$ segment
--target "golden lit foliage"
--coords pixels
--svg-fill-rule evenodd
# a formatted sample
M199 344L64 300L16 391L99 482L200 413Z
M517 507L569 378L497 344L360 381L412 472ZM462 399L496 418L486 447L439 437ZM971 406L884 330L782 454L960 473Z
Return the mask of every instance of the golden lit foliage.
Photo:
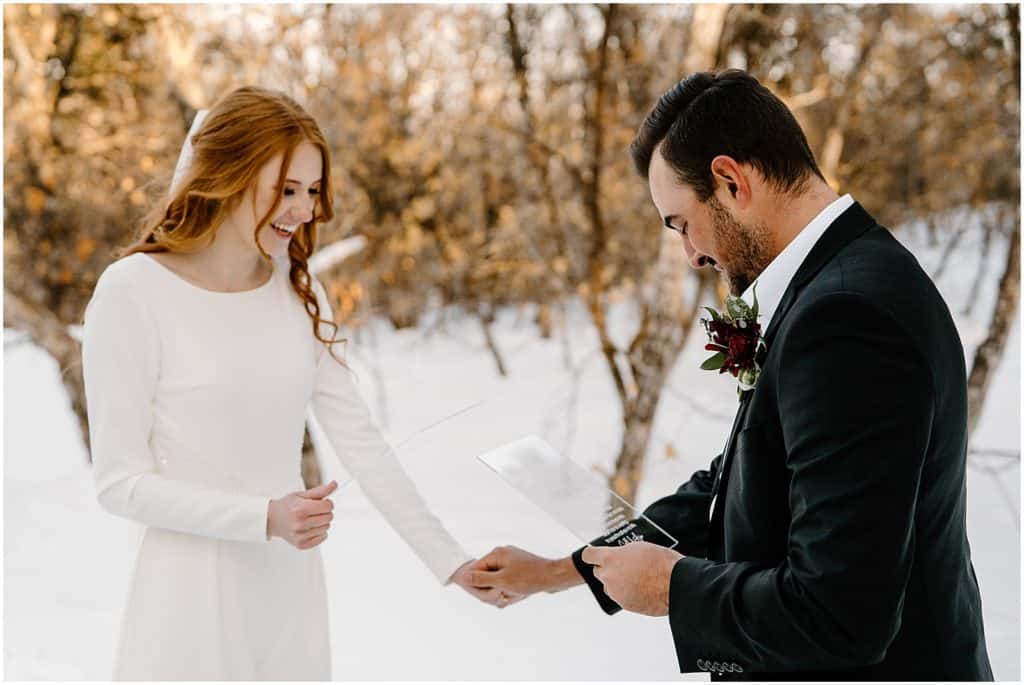
M650 104L681 75L692 8L676 6L370 6L9 5L4 8L6 265L10 286L69 321L75 321L114 247L127 241L144 209L161 197L192 115L227 89L247 81L288 91L317 116L333 147L337 219L322 231L322 243L362 233L369 247L337 271L332 291L341 317L369 306L387 313L397 325L413 325L432 297L471 309L521 302L549 302L599 286L612 297L627 296L651 277L661 230L643 183L634 175L626 148ZM836 182L888 223L958 205L1017 199L1019 96L1014 75L1019 63L1016 16L1004 6L735 5L729 8L717 65L745 67L788 100Z

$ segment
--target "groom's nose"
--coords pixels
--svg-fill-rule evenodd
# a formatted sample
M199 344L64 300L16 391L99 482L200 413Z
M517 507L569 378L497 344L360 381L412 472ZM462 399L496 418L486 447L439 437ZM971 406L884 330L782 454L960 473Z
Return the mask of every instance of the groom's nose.
M692 244L688 236L683 236L684 249L691 268L700 269L708 265L708 256L696 249Z

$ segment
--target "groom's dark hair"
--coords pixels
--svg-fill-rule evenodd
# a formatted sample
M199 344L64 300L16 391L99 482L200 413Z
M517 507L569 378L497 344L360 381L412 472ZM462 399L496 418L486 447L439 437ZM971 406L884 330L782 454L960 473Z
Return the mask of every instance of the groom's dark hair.
M707 201L715 191L710 162L718 155L726 155L741 163L751 163L779 192L799 192L812 174L824 179L801 128L786 105L753 77L741 70L731 69L719 72L699 72L688 76L662 95L642 124L630 148L637 171L646 180L652 156L657 148L681 181L693 187L700 201Z

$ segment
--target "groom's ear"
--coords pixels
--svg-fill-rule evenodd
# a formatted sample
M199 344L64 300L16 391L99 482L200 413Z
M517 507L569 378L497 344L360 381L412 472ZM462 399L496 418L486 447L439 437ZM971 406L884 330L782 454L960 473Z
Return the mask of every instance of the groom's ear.
M742 165L732 158L726 155L718 155L711 161L711 171L715 189L721 203L727 206L735 206L741 209L746 207L751 198L751 187L750 168L746 165Z

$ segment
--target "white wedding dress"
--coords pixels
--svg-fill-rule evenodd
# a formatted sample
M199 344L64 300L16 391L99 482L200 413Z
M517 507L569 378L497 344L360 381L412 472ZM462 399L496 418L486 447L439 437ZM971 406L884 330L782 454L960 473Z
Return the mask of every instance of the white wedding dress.
M288 259L276 260L271 280L256 289L237 293L214 292L194 286L146 254L133 254L110 265L101 276L84 318L83 361L94 472L99 502L106 510L144 524L120 631L113 677L118 680L327 680L331 678L327 599L320 549L300 551L280 539L266 540L268 500L303 488L299 463L306 412L310 407L338 455L370 499L441 583L469 558L431 513L374 425L348 371L313 337L311 321L288 281ZM332 313L321 285L314 284L324 319ZM335 517L331 531L344 529L345 521Z

